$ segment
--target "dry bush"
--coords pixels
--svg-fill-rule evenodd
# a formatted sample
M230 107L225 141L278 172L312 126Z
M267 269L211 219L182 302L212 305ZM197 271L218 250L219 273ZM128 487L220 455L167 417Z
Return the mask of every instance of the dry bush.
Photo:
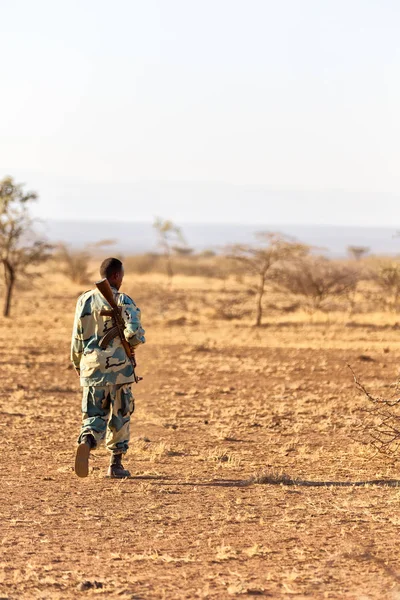
M175 258L175 271L182 275L203 277L207 278L226 279L232 272L232 266L228 260L224 256L206 257L199 255L194 255L189 257L184 257L180 256Z
M187 314L189 310L187 294L182 290L175 289L167 285L163 286L156 284L148 284L145 286L136 287L132 290L128 290L139 306L145 310L146 314L146 320L154 316L161 317L171 320L182 318L182 314Z
M331 302L340 299L345 300L348 310L353 308L356 289L361 276L361 271L350 264L341 261L331 260L324 257L314 257L310 256L294 261L278 272L277 279L278 283L287 291L302 298L305 309L311 313L317 310L326 309Z
M223 320L239 320L243 318L248 317L253 313L252 309L247 307L249 297L249 293L230 293L218 298L212 302L213 310L213 314L215 318ZM250 295L254 295L252 291Z
M209 278L224 279L234 272L233 265L226 257L218 255L200 253L198 254L183 254L175 255L173 265L175 275L196 276ZM164 256L156 253L148 253L144 254L124 257L124 263L126 271L139 274L156 273L161 274L165 273L165 267Z
M375 396L368 391L358 378L350 365L348 365L357 388L362 394L369 404L361 409L361 418L356 428L355 439L360 443L373 447L376 451L385 456L391 458L399 454L400 446L400 380L396 381L392 386L394 392L390 398L386 398Z
M82 250L75 250L64 244L59 244L55 257L56 261L60 264L60 271L70 280L75 283L82 284L88 283L90 279L90 266L91 255L89 251L84 249Z
M392 260L384 260L386 261L381 261L376 265L375 269L371 274L371 280L376 284L377 288L375 295L375 301L379 303L380 307L393 312L398 312L400 305L400 262Z
M104 248L115 244L115 240L105 239L92 244L87 245L81 249L75 249L63 243L59 244L54 258L60 264L60 271L69 279L75 283L82 284L90 283L92 273L91 262Z
M128 256L124 258L124 267L126 272L139 274L158 273L164 272L164 267L165 266L161 265L162 260L162 256L157 253L150 252L143 254Z

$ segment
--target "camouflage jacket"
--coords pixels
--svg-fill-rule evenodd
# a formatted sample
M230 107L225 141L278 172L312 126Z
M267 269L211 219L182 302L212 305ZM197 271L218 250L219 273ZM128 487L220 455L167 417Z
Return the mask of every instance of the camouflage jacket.
M80 374L81 386L101 386L130 383L134 381L132 365L126 354L119 337L114 338L104 350L99 347L99 342L105 333L114 325L111 317L99 315L103 309L110 310L109 305L97 289L84 293L78 298L73 329L71 347L71 360L75 368ZM125 337L133 347L145 342L144 331L141 326L139 309L130 297L112 287L117 305L123 307L121 312L125 325Z

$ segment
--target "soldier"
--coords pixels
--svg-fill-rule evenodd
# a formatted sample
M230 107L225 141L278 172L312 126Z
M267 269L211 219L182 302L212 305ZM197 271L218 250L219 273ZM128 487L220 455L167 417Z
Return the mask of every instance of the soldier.
M82 294L77 302L71 347L71 358L83 389L82 406L83 416L75 462L75 472L80 477L88 476L90 451L106 436L106 448L112 453L107 476L113 478L124 478L130 476L130 472L122 467L121 458L128 451L130 418L134 410L134 399L130 388L135 376L133 365L126 353L118 336L113 339L104 350L99 343L104 334L111 329L114 325L107 302L98 290L94 289ZM124 333L133 354L136 346L145 342L144 331L141 326L140 311L131 298L125 294L118 291L123 281L124 271L121 261L115 258L108 258L101 264L100 273L110 284L116 303L121 309L121 314L125 327Z

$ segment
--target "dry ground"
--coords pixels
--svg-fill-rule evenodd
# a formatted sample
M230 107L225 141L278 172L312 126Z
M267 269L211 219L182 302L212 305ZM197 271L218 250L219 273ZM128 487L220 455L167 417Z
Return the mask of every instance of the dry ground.
M126 462L134 475L130 480L112 481L103 478L108 458L103 448L94 455L90 477L82 481L75 477L72 467L80 419L80 392L76 376L69 364L69 339L78 287L56 278L20 294L13 311L13 320L0 321L1 404L0 409L2 446L0 504L1 521L0 598L19 599L125 598L130 599L231 598L292 598L400 599L400 488L381 485L341 486L334 483L400 479L399 468L351 439L352 427L364 402L354 386L345 362L349 361L365 383L375 392L390 395L389 385L397 379L400 348L400 331L391 315L364 315L346 324L345 316L315 317L313 323L298 314L267 319L269 325L255 331L248 319L227 321L216 319L212 308L233 292L234 284L178 277L170 291L161 279L142 277L125 285L141 307L149 344L138 351L139 372L145 379L135 389L136 402L131 449ZM298 482L287 486L283 474Z

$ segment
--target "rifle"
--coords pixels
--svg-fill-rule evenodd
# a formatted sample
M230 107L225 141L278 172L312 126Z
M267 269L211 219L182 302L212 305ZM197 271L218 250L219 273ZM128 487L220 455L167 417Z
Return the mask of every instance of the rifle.
M99 346L104 350L113 339L118 336L119 337L126 354L132 365L135 384L144 378L136 376L136 361L134 352L124 335L125 325L121 314L122 308L117 305L110 284L106 278L94 283L96 287L110 306L112 310L103 310L99 313L103 316L111 316L113 320L113 327L100 339Z

